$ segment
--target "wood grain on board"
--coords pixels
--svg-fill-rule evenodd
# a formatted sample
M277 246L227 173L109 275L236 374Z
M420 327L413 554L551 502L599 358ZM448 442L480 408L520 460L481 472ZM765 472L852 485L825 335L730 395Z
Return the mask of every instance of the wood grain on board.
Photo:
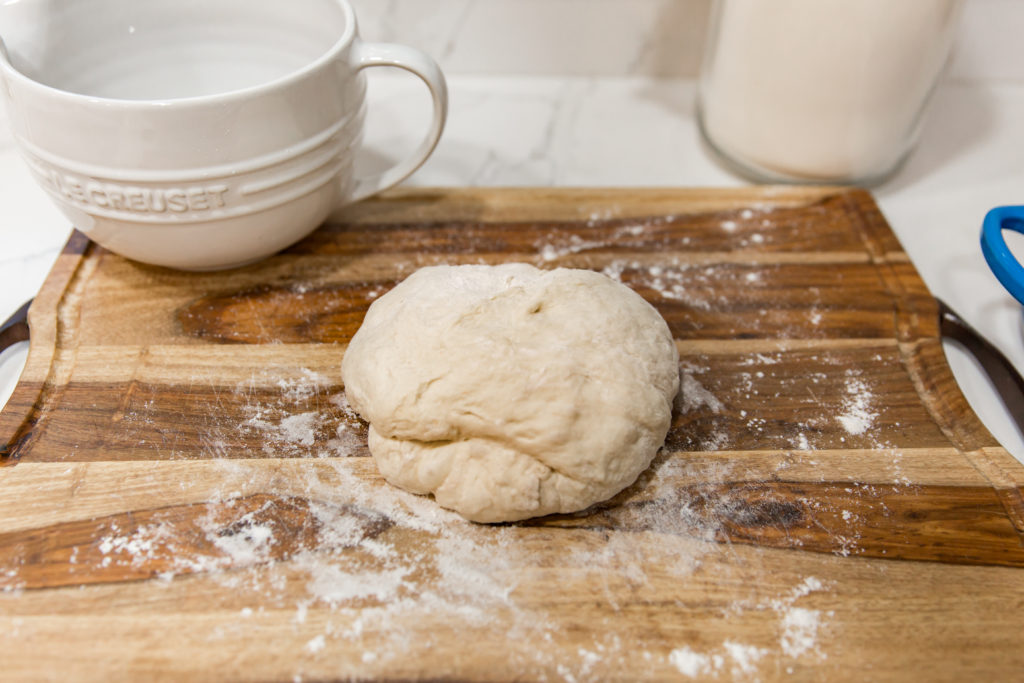
M1010 680L1024 670L1024 470L987 432L961 396L940 346L936 305L867 192L836 189L763 188L736 190L401 190L358 204L293 248L255 265L221 273L183 273L135 264L73 235L30 310L31 348L24 374L0 419L0 633L5 634L4 679L630 680L727 679ZM598 269L631 286L659 309L677 340L684 380L665 449L632 487L587 511L506 525L476 526L381 481L365 447L366 426L348 408L340 378L340 360L370 303L418 267L440 263L510 262Z

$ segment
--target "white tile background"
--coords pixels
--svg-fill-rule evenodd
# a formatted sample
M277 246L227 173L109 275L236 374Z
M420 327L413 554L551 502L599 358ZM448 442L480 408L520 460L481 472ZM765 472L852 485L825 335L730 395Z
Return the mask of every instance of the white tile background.
M710 0L351 0L359 18L361 36L368 40L404 42L431 53L449 74L543 75L552 76L642 76L693 77L698 73ZM1024 0L966 0L958 47L950 67L950 78L972 80L1024 80L1024 60L1019 40L1024 28Z

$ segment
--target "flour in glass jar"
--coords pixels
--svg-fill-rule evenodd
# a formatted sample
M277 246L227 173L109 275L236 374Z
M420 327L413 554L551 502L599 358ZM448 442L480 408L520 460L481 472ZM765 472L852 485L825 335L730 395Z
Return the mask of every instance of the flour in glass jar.
M916 142L925 107L946 62L963 5L963 0L860 0L851 3L846 0L776 0L770 3L759 0L722 0L717 3L702 69L698 110L702 129L713 146L744 168L766 176L861 184L875 182L889 173Z

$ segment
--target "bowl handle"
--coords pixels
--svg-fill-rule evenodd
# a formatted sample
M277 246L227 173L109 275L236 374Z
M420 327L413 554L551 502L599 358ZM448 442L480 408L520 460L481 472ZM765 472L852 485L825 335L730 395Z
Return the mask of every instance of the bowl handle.
M1024 269L1009 249L1002 233L1005 229L1024 234L1024 206L1004 206L991 209L984 218L981 234L981 245L983 254L989 266L999 281L1015 299L1024 304Z
M439 141L447 116L448 100L446 80L439 66L431 57L416 49L403 45L388 43L370 43L358 41L353 45L352 62L356 70L374 66L388 66L401 68L414 74L423 80L429 89L433 100L433 113L430 127L425 138L411 156L382 173L364 178L356 179L350 201L356 201L398 184L423 164L433 151Z

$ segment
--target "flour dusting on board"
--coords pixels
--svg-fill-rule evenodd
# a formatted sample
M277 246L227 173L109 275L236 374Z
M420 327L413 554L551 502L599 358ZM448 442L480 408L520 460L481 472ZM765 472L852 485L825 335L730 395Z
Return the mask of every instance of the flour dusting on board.
M680 365L680 391L677 396L675 408L681 413L689 413L705 406L716 414L723 410L723 403L713 394L709 391L695 378L694 373L699 369L684 360Z
M526 677L544 680L553 669L559 681L601 681L610 670L628 670L640 658L652 671L758 679L768 661L792 662L817 654L814 643L825 616L795 601L810 594L804 583L787 588L774 600L723 606L723 618L754 609L774 615L777 633L773 642L750 643L727 637L708 651L687 644L685 624L680 626L673 645L621 637L612 627L600 629L552 662L553 652L535 644L563 640L566 626L559 610L523 601L518 592L524 582L539 586L533 544L555 542L537 539L524 524L488 526L469 523L426 498L410 494L384 483L368 458L350 456L366 447L336 436L359 425L342 392L329 393L327 380L302 370L306 385L260 377L237 386L250 414L239 427L266 436L268 447L292 455L269 468L246 459L211 459L217 486L207 491L187 525L157 513L140 525L113 524L87 549L111 568L136 569L140 578L155 575L172 591L179 578L196 575L231 590L240 633L256 620L264 606L292 611L291 624L303 637L297 653L311 661L329 656L340 646L359 651L358 663L368 677L400 658L432 629L460 629L468 633L498 628L511 644L508 665ZM627 614L653 582L685 580L704 571L708 561L716 574L731 571L717 559L729 511L710 509L705 493L679 484L688 481L719 486L741 474L726 464L662 456L636 490L650 504L609 508L609 514L623 515L623 525L643 532L614 534L580 533L562 558L560 572L593 587L589 598L613 613ZM687 411L725 411L724 402L695 378L704 367L685 364L687 398L679 405ZM285 415L297 400L320 409ZM257 384L276 387L277 395L255 392Z
M267 370L235 386L235 394L246 399L242 409L247 418L241 425L242 434L259 436L264 454L271 457L316 457L345 456L365 441L359 434L359 418L349 406L343 393L331 393L331 380L318 373L302 366L287 379L270 377ZM281 391L276 399L269 400L255 389L270 383Z
M854 370L846 370L846 377L846 396L843 402L843 413L836 418L850 435L862 435L872 426L875 419L878 415L877 411L872 410L872 394L863 380L859 378Z
M825 621L821 611L795 606L795 602L812 593L824 590L824 584L812 575L792 589L787 596L749 607L738 603L735 607L739 612L750 609L762 612L770 609L779 615L781 635L779 643L783 656L794 660L808 655L819 661L828 657L817 648L818 631ZM725 672L732 679L756 677L759 670L759 661L774 654L771 649L743 643L727 637L718 647L703 652L688 646L677 647L669 653L669 660L678 672L689 678L717 676Z
M742 296L752 346L684 352L673 434L667 447L636 485L609 504L563 519L490 526L472 524L432 502L385 484L367 456L365 429L334 376L300 366L255 371L228 391L241 408L242 421L209 415L204 443L215 476L175 482L191 507L186 521L161 513L107 523L93 543L74 548L74 561L161 579L170 596L211 582L231 589L223 611L238 616L235 636L225 627L223 639L254 633L263 608L285 612L307 662L346 657L343 669L371 679L414 652L440 646L433 633L487 634L508 643L507 667L525 679L595 681L639 673L654 677L756 680L828 659L821 644L834 616L827 608L830 583L809 574L773 575L758 565L766 555L736 532L759 524L787 535L798 521L827 531L835 555L859 554L862 513L769 485L815 481L814 464L837 448L834 437L884 446L872 376L850 366L839 351L786 349L786 334L813 340L830 318L816 288L807 289L812 308L798 329L781 325L786 312L769 307L775 266L741 255L724 264L658 254L656 231L672 217L620 222L596 240L586 231L553 231L533 245L537 264L594 266L671 311L712 312ZM699 601L677 600L679 623L663 623L649 639L616 630L664 595L653 588L692 581L716 587ZM766 211L756 210L723 219L717 228L748 253L771 246L774 238ZM21 590L20 567L0 567L0 586L6 591ZM557 607L562 600L601 622L590 630ZM879 494L871 485L851 483L846 495L853 501L875 500ZM657 258L620 258L609 246L652 249ZM719 630L695 634L684 617L689 611ZM255 447L248 460L230 450L240 436ZM752 615L763 626L757 636L736 627ZM792 409L780 416L763 410L775 400ZM613 218L602 212L586 217L586 228ZM761 347L754 343L765 329L778 337ZM804 544L795 525L789 548ZM725 451L744 451L750 458L730 457ZM568 537L563 554L549 552ZM737 567L739 555L755 559ZM530 597L544 589L544 602Z

